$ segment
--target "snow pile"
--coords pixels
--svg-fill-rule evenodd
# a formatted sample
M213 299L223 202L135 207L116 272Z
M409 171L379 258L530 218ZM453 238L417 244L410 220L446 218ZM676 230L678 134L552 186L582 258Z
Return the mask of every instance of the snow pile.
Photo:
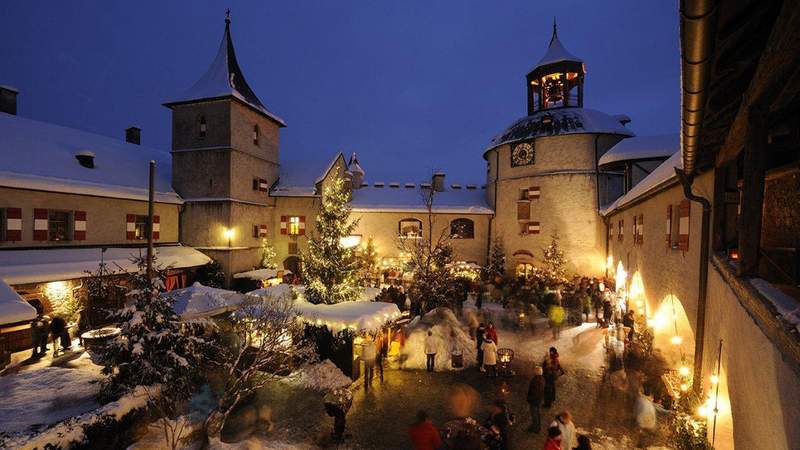
M348 377L333 363L327 359L318 363L304 365L282 380L288 383L298 385L307 388L322 391L327 391L348 386L352 383L352 380Z
M424 349L425 338L429 329L433 334L437 349L435 360L435 370L439 371L452 370L451 361L451 352L462 352L464 360L463 368L475 364L477 357L476 342L470 336L451 310L446 308L437 308L420 319L415 319L407 328L408 337L401 351L401 368L406 369L424 369L426 365L426 357Z
M800 304L797 300L786 294L768 282L762 279L756 278L751 280L752 285L766 298L773 304L779 314L788 322L795 326L795 328L800 332Z
M162 295L173 299L173 310L184 319L191 319L203 317L209 317L233 310L245 300L245 296L237 292L205 286L196 281L193 285L187 288L167 292Z
M293 273L289 270L267 269L257 269L249 271L237 273L233 275L233 278L238 279L248 279L256 281L268 280L274 278L278 277L279 273L283 273L283 275L287 275Z
M254 297L270 297L275 299L286 298L291 298L292 296L293 290L291 286L287 284L280 284L268 287L254 290L247 293L246 295Z
M15 323L34 319L36 316L36 309L21 298L14 289L9 286L0 278L0 325Z
M260 436L252 436L242 441L234 443L224 443L217 439L211 441L208 448L211 450L259 450L263 449L278 450L310 450L318 448L318 447L309 443L291 443L286 441Z
M52 424L73 416L85 413L98 407L94 397L99 390L98 381L102 378L99 366L94 366L89 360L87 354L72 363L77 364L77 368L52 367L24 370L18 373L0 378L0 390L3 394L3 400L0 404L0 421L4 432L24 432Z

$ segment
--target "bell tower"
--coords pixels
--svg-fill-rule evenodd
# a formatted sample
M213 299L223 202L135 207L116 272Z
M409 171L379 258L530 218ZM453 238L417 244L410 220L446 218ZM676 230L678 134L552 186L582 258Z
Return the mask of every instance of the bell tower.
M528 116L543 110L567 107L583 107L583 94L585 69L583 61L566 50L557 35L557 26L554 18L552 36L545 54L537 64L526 76Z
M231 35L230 11L226 15L223 35L215 57L206 71L188 90L163 104L172 111L172 173L173 187L185 202L181 216L180 241L198 248L220 263L227 275L251 269L257 262L261 239L275 233L267 226L272 223L272 208L274 201L269 195L269 190L279 177L279 131L286 123L265 106L249 85L238 62Z

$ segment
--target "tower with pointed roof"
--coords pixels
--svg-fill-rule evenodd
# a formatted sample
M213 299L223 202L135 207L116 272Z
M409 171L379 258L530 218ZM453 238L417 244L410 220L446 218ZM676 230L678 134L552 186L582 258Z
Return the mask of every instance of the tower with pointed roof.
M583 61L568 51L558 38L556 22L554 18L552 35L546 52L536 65L526 76L526 83L528 95L528 115L532 114L538 111L555 108L572 106L577 107L583 107L583 91L585 70Z
M228 13L225 19L224 33L215 57L203 75L187 90L164 103L172 112L172 172L173 188L184 198L185 205L182 216L181 242L203 249L213 258L221 262L226 273L252 269L263 233L272 222L274 200L269 197L269 190L279 177L279 131L286 125L282 118L267 108L248 83L238 62L231 34L231 21Z

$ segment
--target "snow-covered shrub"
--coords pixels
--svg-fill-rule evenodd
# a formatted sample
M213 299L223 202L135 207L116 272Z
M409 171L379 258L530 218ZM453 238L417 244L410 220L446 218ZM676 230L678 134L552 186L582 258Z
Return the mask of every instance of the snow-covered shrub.
M225 280L225 274L219 262L213 260L205 265L198 268L196 272L196 281L208 287L221 288L224 286Z
M451 353L456 352L462 352L464 360L464 367L474 365L477 357L477 350L475 341L471 338L468 331L459 321L451 310L447 308L437 308L416 321L407 328L408 337L401 351L402 368L407 369L424 369L426 365L426 357L424 349L424 343L428 330L432 331L437 344L437 351L435 359L435 370L439 371L452 370L451 363Z

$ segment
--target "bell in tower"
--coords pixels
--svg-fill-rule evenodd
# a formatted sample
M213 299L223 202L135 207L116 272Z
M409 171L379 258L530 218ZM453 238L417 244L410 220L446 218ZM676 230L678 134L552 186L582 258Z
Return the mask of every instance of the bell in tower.
M554 19L552 36L546 53L531 72L526 77L528 97L528 115L542 110L566 107L583 107L583 87L585 72L583 61L566 50L558 38L556 24Z

